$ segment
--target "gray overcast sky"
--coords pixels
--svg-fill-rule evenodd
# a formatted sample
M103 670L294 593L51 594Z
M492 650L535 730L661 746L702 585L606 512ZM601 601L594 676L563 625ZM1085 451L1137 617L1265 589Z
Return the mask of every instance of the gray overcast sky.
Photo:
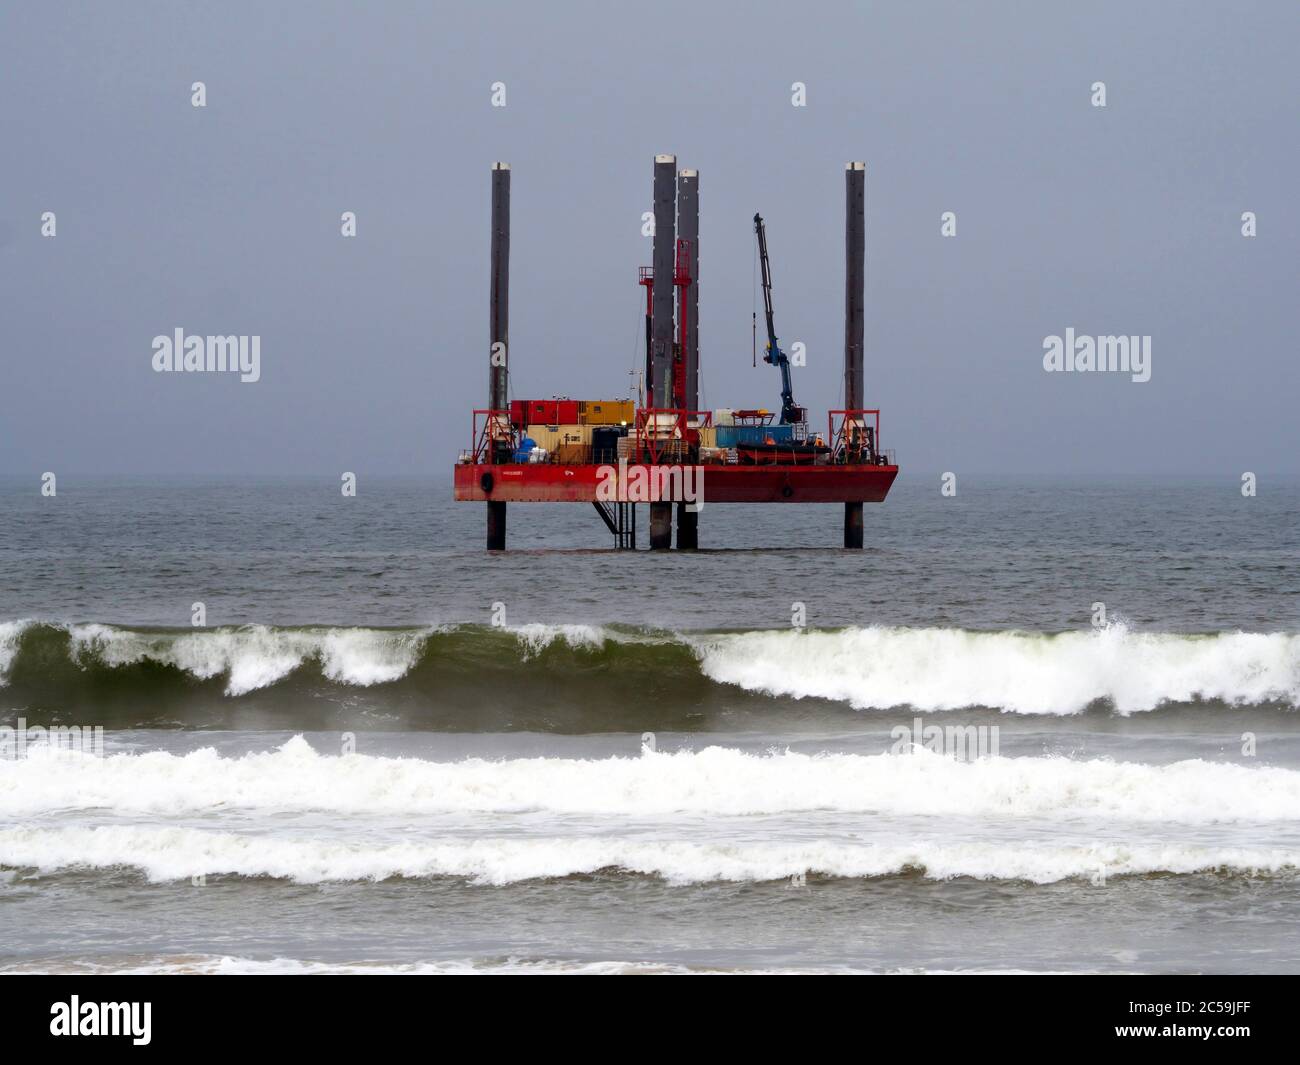
M636 268L651 261L639 216L650 207L652 155L667 151L701 172L701 359L708 406L780 405L776 370L750 367L754 210L768 218L779 335L806 343L809 366L796 371L796 396L821 418L839 399L843 335L843 162L868 160L867 403L883 407L882 437L908 471L1210 475L1300 471L1296 308L1300 122L1300 3L479 3L6 3L0 20L0 473L448 473L486 391L489 164L513 164L512 387L514 396L624 396L642 321ZM151 339L175 330L262 336L261 382L151 370ZM1153 380L1043 372L1042 339L1072 326L1081 334L1151 334ZM357 212L358 237L341 238L339 215ZM940 214L957 212L957 237L940 237ZM1259 236L1242 237L1240 214L1257 212ZM190 84L205 81L209 106L191 107ZM791 107L791 82L807 83L807 108ZM507 83L507 107L489 106L492 82ZM43 211L57 213L57 238L39 235ZM1105 81L1108 107L1090 106L1092 82Z

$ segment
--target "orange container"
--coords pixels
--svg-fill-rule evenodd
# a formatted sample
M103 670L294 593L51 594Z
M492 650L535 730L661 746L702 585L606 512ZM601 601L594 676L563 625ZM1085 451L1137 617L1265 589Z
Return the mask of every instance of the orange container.
M602 400L598 401L582 401L579 405L579 422L590 425L602 424L609 425L633 424L634 414L634 403L630 400Z

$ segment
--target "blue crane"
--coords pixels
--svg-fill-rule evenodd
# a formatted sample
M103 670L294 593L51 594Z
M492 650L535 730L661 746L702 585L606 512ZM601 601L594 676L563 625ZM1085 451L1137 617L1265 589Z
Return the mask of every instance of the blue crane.
M756 213L753 219L758 242L762 275L762 281L768 342L763 360L778 367L782 377L782 404L780 424L802 424L806 422L806 409L795 404L792 389L792 380L789 359L779 345L775 331L770 267L766 239L765 226L762 216Z

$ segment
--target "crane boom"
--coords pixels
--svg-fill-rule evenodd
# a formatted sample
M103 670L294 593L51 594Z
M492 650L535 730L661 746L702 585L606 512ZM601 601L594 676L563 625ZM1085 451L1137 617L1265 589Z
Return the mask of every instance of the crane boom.
M764 357L765 361L778 367L781 373L782 385L782 406L780 424L802 424L806 419L805 410L794 403L790 365L788 358L779 345L775 329L770 266L766 238L765 225L761 215L756 213L754 217L755 230L758 242L761 267L765 317L768 339Z

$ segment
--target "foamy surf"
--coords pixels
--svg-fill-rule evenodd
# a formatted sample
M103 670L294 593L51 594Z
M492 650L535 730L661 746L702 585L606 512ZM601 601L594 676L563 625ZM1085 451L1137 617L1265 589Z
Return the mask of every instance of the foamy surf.
M1300 707L1300 637L1287 633L1186 635L1135 632L1120 624L1098 631L1054 634L870 627L833 631L776 631L718 635L697 641L703 672L713 680L772 695L843 701L858 709L910 708L933 711L986 707L1022 714L1076 714L1099 702L1122 714L1153 710L1165 703L1219 701L1233 706L1277 702Z
M16 819L77 810L126 815L190 815L234 811L265 813L323 811L344 816L531 813L629 817L683 815L734 817L813 812L997 818L1097 818L1108 822L1197 824L1300 821L1300 770L1191 760L1162 765L1052 757L988 758L966 763L922 750L908 754L807 754L788 751L756 754L725 747L599 759L547 758L469 759L446 761L318 753L300 736L276 750L227 758L210 748L179 755L163 751L99 756L44 747L18 760L0 761L0 815Z
M28 620L16 620L7 622L0 622L0 686L7 684L9 671L19 650L21 635L34 623Z
M1003 843L924 843L900 846L819 841L803 843L710 843L599 837L453 839L377 845L322 839L283 838L192 829L118 825L89 828L17 828L0 831L0 866L49 874L67 870L129 868L155 883L216 876L263 877L302 883L448 877L491 886L611 872L655 877L676 885L715 882L757 882L812 877L860 879L912 874L936 881L963 878L1051 883L1067 879L1162 874L1226 873L1255 876L1296 873L1300 852L1283 848L1105 843L1079 846Z
M599 626L566 624L529 623L504 629L515 636L526 659L535 656L557 642L561 642L572 649L585 650L600 650L611 637L611 632Z
M147 662L173 667L201 680L224 675L226 694L236 696L276 683L309 661L316 661L325 677L343 684L363 687L396 680L406 674L418 658L432 630L397 631L351 628L288 630L259 625L182 634L156 634L95 624L69 627L72 659L81 665L90 660L110 668Z
M819 974L864 975L890 971L901 974L916 973L1012 975L1030 971L1001 969L921 970L914 969L872 970L845 965L805 966L738 966L727 968L646 961L596 960L558 957L472 957L389 964L361 961L324 961L282 957L256 958L226 955L180 955L70 962L64 959L0 966L0 973L10 974L127 975L571 975L815 975Z

